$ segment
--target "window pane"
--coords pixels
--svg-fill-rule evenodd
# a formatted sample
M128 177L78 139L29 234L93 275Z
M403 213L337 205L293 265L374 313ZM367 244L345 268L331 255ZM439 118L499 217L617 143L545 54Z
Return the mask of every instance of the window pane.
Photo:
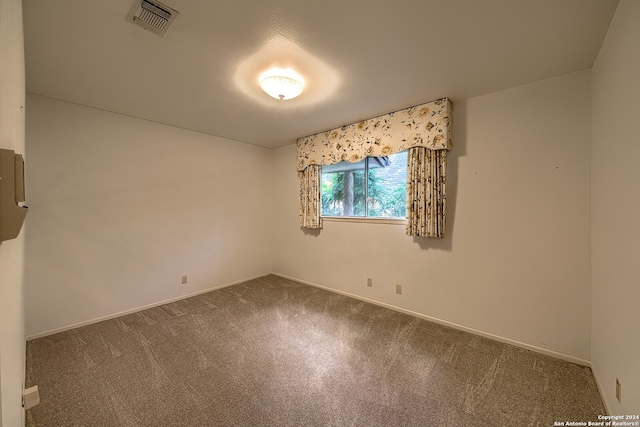
M356 163L344 162L322 167L321 189L322 207L322 216L365 216L365 160Z
M370 158L369 168L368 191L368 216L373 217L405 217L406 203L406 175L407 151L398 153L387 156L387 161L381 162L374 158Z
M396 218L405 218L406 190L406 173L407 151L403 152L381 157L370 157L357 163L353 163L345 161L322 167L321 189L322 205L321 216L350 216Z

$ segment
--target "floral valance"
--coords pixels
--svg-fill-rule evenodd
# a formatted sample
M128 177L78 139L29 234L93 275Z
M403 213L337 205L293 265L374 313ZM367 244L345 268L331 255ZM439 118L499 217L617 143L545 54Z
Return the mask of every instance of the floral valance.
M302 171L310 164L327 165L344 161L357 162L368 156L384 156L402 151L414 147L423 147L433 150L450 150L452 146L451 137L451 103L447 97L438 100L391 113L306 137L297 140L297 151L298 171Z

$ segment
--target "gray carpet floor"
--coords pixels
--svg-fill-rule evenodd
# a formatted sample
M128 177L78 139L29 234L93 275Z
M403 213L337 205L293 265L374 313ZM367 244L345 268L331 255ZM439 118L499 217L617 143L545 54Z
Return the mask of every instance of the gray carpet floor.
M27 387L38 384L42 403L26 412L27 427L98 426L550 426L556 421L597 421L597 415L605 413L593 376L588 368L429 322L415 317L272 275L161 306L27 342Z

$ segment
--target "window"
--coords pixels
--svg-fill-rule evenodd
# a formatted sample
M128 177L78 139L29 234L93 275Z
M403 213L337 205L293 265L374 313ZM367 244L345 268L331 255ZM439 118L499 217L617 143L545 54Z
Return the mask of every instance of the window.
M406 200L406 176L407 152L403 151L388 156L380 157L368 157L358 163L353 163L345 161L335 164L322 166L321 183L321 216L348 217L405 218Z

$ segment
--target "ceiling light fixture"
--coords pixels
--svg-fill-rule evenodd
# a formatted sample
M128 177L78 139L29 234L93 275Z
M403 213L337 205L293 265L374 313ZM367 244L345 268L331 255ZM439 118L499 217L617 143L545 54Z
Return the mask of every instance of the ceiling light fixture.
M298 96L302 93L304 85L304 81L300 75L290 68L285 69L273 68L261 74L259 78L259 83L262 89L269 95L274 98L282 100L287 100L292 99Z

